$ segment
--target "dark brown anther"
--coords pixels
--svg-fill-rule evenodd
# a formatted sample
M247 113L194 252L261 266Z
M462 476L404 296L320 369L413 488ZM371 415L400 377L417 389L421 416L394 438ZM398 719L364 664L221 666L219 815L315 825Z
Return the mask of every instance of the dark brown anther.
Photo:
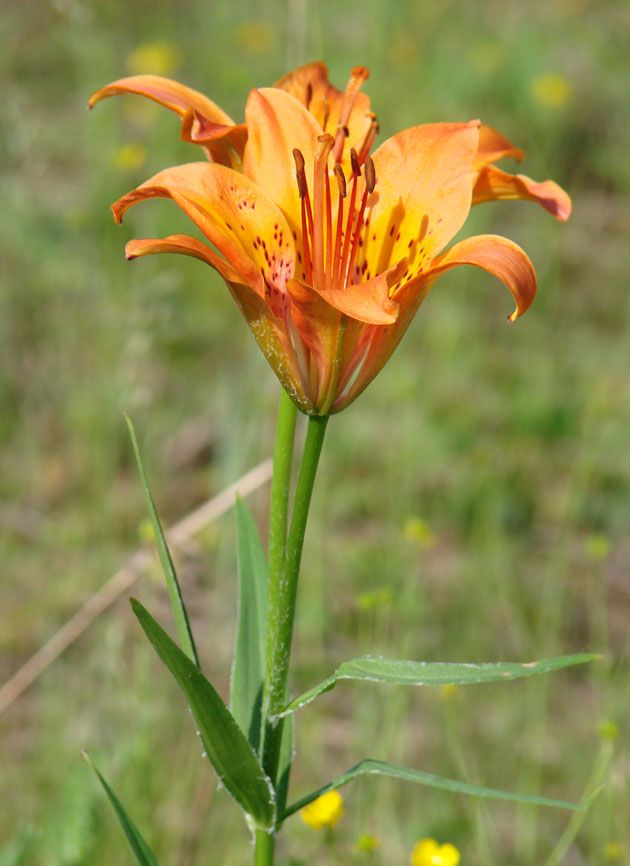
M305 197L307 193L307 186L305 172L305 163L304 158L300 150L296 148L297 149L293 149L293 155L296 167L296 179L298 187L299 196L301 199Z
M355 176L359 176L361 172L360 171L360 166L358 156L354 148L350 148L350 156L352 169Z
M306 90L306 94L305 105L308 110L312 99L313 92L312 83L308 82Z
M372 158L368 155L365 160L364 167L365 180L367 189L370 194L373 192L376 182L374 165Z
M334 172L336 176L338 183L339 188L339 192L342 198L346 198L346 182L344 174L341 165L337 162L334 167Z
M342 129L344 134L345 138L348 138L350 133L347 125L342 125L340 128Z

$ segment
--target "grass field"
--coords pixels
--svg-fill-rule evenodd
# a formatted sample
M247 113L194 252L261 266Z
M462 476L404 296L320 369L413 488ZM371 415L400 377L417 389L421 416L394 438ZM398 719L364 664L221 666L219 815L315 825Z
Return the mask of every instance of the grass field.
M144 506L122 413L133 417L161 514L168 526L270 454L279 388L223 285L209 268L180 256L124 262L125 240L190 230L171 202L153 202L114 226L108 204L157 170L201 157L178 138L178 121L168 112L134 97L107 101L88 114L84 106L92 90L129 72L163 72L202 90L239 120L249 88L271 83L302 60L324 59L340 87L353 64L369 65L368 91L385 137L413 123L481 117L526 150L525 174L558 180L573 196L574 214L563 226L529 203L499 203L475 208L464 233L497 232L523 245L538 268L539 296L523 320L507 326L513 300L491 276L463 269L439 281L393 359L356 404L331 420L311 516L298 609L294 686L296 694L328 675L342 660L366 653L440 661L525 660L584 650L602 652L602 661L538 680L461 688L453 693L346 683L299 713L292 793L298 797L368 756L501 788L576 800L608 760L602 791L565 855L547 860L570 821L570 813L484 802L369 778L344 789L347 810L332 847L297 818L288 823L280 851L286 864L406 864L413 842L426 835L458 845L465 866L630 865L630 534L628 227L630 223L628 4L619 0L338 2L107 0L6 0L2 13L1 224L0 355L0 547L3 595L0 616L0 682L10 677L109 577L147 536ZM216 785L177 690L156 660L122 597L0 718L0 866L108 866L132 862L115 819L79 753L86 748L114 785L162 862L174 866L248 863L251 852L237 808ZM208 676L226 695L235 623L234 530L228 514L177 554L179 570ZM157 565L133 589L162 623L170 618ZM266 491L249 500L262 531L266 524ZM353 850L361 832L379 838L373 854Z

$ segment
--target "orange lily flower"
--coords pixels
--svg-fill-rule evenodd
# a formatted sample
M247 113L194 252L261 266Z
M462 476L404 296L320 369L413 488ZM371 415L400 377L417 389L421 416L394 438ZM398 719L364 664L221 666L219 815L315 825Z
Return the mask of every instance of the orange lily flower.
M539 201L560 219L567 218L571 205L565 193L548 180L541 193L529 179L497 180L492 162L506 155L518 155L504 137L477 122L421 125L400 132L369 155L377 126L358 90L368 70L355 69L345 93L330 89L323 65L315 63L281 80L278 87L251 91L246 107L244 132L211 103L185 106L182 91L142 91L178 111L190 131L197 122L212 162L182 165L160 173L112 205L117 221L135 203L153 197L172 198L194 222L214 247L186 235L132 241L126 246L128 259L155 252L178 252L204 260L221 274L241 309L259 345L287 392L303 412L322 415L341 410L356 398L388 360L437 276L464 263L478 266L502 279L517 301L512 320L529 308L536 290L535 272L525 252L506 238L484 235L463 240L442 252L461 227L475 198L529 198ZM97 93L91 100L132 89L128 78Z
M197 91L170 79L155 75L137 75L118 80L94 92L87 101L89 109L104 98L122 94L135 94L147 97L177 113L182 119L181 138L187 142L202 145L210 160L241 170L248 129L245 124L237 124L210 99ZM341 151L342 132L346 138L344 149L347 161L342 164L345 172L349 167L348 158L351 148L356 149L361 163L369 152L379 128L376 116L370 111L370 99L359 90L369 73L365 67L354 68L345 91L340 91L329 82L327 66L320 62L312 62L293 71L272 85L293 95L313 114L325 132L332 130L336 137L337 156ZM475 161L476 174L473 187L473 204L500 199L523 199L537 202L560 220L567 220L571 210L571 201L562 189L551 180L538 183L523 175L509 175L492 164L507 156L522 161L524 153L491 127L480 125L478 152Z

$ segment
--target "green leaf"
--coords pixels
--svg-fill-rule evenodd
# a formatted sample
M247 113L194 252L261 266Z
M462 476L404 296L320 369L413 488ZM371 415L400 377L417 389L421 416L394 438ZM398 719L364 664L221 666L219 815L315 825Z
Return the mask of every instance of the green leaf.
M474 796L556 807L574 810L587 808L590 802L581 804L552 799L544 797L513 793L466 783L372 759L365 759L341 776L290 806L281 816L281 822L325 793L341 787L360 775L369 774L378 774L397 778L431 787Z
M239 591L239 606L235 653L231 685L231 710L238 724L247 735L255 752L259 750L261 730L261 711L266 645L267 585L267 562L254 521L247 507L241 498L237 497L235 506Z
M200 668L198 657L184 602L170 553L150 490L143 464L134 427L130 418L125 414L125 419L127 424L141 479L146 503L155 535L160 560L164 574L175 622L181 645L190 659Z
M322 694L333 689L339 680L346 679L412 685L442 685L482 683L511 680L550 672L596 659L599 655L586 653L546 659L528 663L497 662L476 664L419 662L387 659L368 656L345 662L328 678L291 702L280 715L292 713Z
M275 802L273 789L261 766L253 749L220 696L201 672L180 649L137 600L131 599L132 608L147 636L161 659L174 676L185 695L194 716L203 746L221 782L245 812L252 816L257 826L262 829L272 828L275 816Z
M140 833L105 779L92 762L87 753L83 752L83 756L101 783L114 809L136 860L140 866L158 866L156 858Z

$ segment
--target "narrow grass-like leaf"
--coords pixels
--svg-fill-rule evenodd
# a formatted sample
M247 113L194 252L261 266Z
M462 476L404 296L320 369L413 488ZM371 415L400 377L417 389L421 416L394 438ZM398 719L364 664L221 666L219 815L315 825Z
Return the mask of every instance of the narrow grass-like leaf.
M137 600L131 599L132 608L148 638L161 659L174 676L185 695L194 716L203 746L220 780L244 811L251 815L258 828L272 828L275 815L275 804L273 788L249 742L220 696L199 670Z
M366 774L375 774L398 778L402 780L448 791L480 797L518 802L541 806L549 806L573 810L588 808L590 801L580 804L543 797L514 793L466 783L372 759L367 759L360 762L341 776L293 804L282 813L280 819L282 821L325 793L343 786L358 776Z
M418 662L402 660L394 660L368 656L345 662L328 678L291 702L281 715L291 714L320 695L333 689L339 680L347 679L410 685L442 685L483 683L505 681L547 673L567 667L591 661L600 656L586 653L545 659L528 663L499 662L478 664Z
M115 811L121 826L139 866L158 866L157 860L146 842L103 776L92 762L87 753L83 752L83 756L99 780L107 795Z
M261 711L266 645L267 587L267 563L254 520L243 500L237 496L235 507L239 588L238 619L234 660L231 685L231 709L235 719L248 738L255 751L259 751L261 728Z
M134 427L130 418L125 414L125 419L127 424L143 487L144 496L154 532L160 560L164 574L173 614L181 645L187 655L199 669L200 665L183 598L170 553L151 493L142 460Z

